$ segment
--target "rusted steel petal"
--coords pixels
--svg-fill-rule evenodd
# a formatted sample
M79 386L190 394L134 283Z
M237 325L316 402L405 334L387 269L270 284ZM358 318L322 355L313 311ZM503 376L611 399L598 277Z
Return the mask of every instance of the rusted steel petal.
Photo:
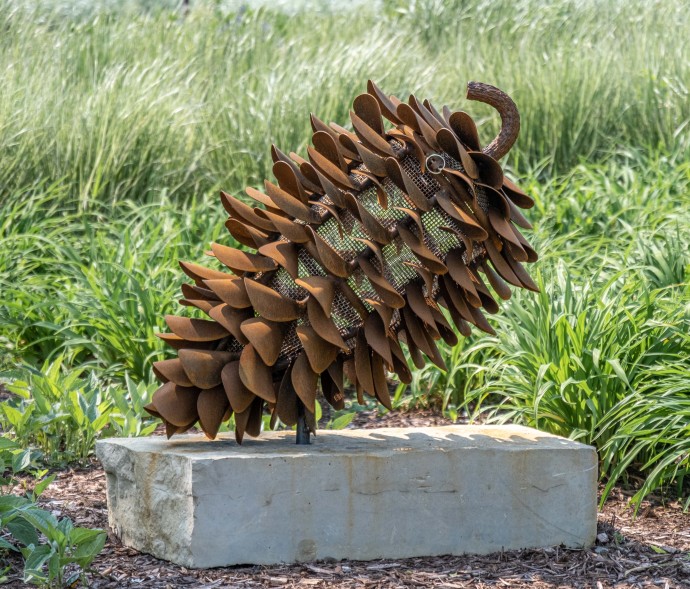
M296 332L307 356L310 366L315 373L320 374L326 370L330 364L334 361L340 350L340 348L332 344L321 338L311 326L301 325L296 328Z
M500 165L495 159L482 152L476 151L474 152L469 152L471 157L475 162L479 170L479 178L485 183L498 190L504 185L504 176Z
M264 318L257 317L253 317L244 321L241 325L242 332L267 366L273 366L276 362L280 354L284 332L283 324L270 321Z
M364 330L360 328L357 332L355 349L354 354L355 368L357 380L364 391L375 398L375 390L371 366L371 353L365 337Z
M307 151L310 161L319 171L330 179L333 183L342 188L347 189L356 189L354 184L347 173L341 170L339 166L333 163L327 158L311 147L307 147Z
M252 344L250 343L244 347L239 360L239 376L244 385L253 393L257 396L271 403L276 401L272 378L272 373L269 367L264 363Z
M204 342L193 341L187 340L178 336L173 333L157 333L156 336L157 337L173 348L178 350L183 348L200 349L208 349L210 345L214 345L214 343Z
M423 333L424 338L426 339L427 345L431 352L431 355L427 354L432 362L440 368L445 371L448 369L443 358L439 352L434 340L434 339L429 331L424 330Z
M314 413L315 409L316 390L318 379L318 374L312 370L306 352L302 351L295 361L292 369L291 378L292 384L296 393L308 412Z
M524 216L513 202L509 199L507 199L509 205L510 213L511 220L517 225L525 229L532 229L532 225Z
M446 267L426 245L420 237L414 234L406 227L402 224L398 224L398 233L400 237L420 261L424 265L431 271L436 274L444 274L448 271Z
M152 398L152 404L156 412L160 414L163 419L178 427L186 426L188 424L194 422L198 419L197 406L197 400L199 393L199 389L195 388L182 387L171 382L168 382L155 391Z
M244 384L241 379L239 373L239 361L230 361L223 369L221 373L222 382L225 393L233 410L236 414L246 411L256 397Z
M364 332L366 341L371 348L384 360L389 367L393 368L393 359L387 334L387 329L381 317L378 313L371 313L365 322L364 327Z
M228 193L221 192L221 196L225 209L231 211L230 215L259 229L270 232L273 229L270 223L256 214L253 208L247 205L238 199L227 194Z
M362 160L362 162L368 170L377 176L382 177L386 175L386 171L385 156L378 155L366 147L365 144L357 143L356 148Z
M318 261L324 269L338 277L347 278L351 272L350 267L346 260L327 242L312 228L310 227L307 229L310 233L318 254Z
M371 299L365 299L366 302L373 307L380 317L383 323L386 332L390 327L394 309L388 306L377 300Z
M196 300L203 299L211 302L220 301L220 298L210 289L184 283L181 287L184 297L189 299ZM227 279L235 278L230 275L226 275Z
M393 357L393 370L398 376L401 382L408 384L412 382L412 375L403 352L397 339L393 338L389 338L390 347Z
M368 310L349 284L344 280L339 280L337 284L338 289L352 307L363 321L368 315Z
M463 232L470 238L478 241L482 241L488 238L488 234L475 219L468 214L460 207L453 202L445 191L439 191L436 195L437 202L442 209L457 222Z
M258 397L252 404L250 408L250 413L245 432L252 437L258 437L261 432L263 420L262 421L263 415L264 401Z
M234 413L235 421L235 438L237 443L241 445L243 441L244 436L251 412L251 404L245 411L240 413L236 412Z
M423 325L408 306L404 306L402 310L404 316L407 334L411 337L408 340L408 346L411 338L417 348L418 348L432 360L436 350L430 346L429 342L425 336L425 330Z
M324 190L322 186L316 169L310 162L299 157L297 154L291 153L291 157L297 159L298 157L300 162L299 167L301 172L304 177L304 183L305 187L312 192L311 201L317 195L323 194ZM346 155L350 153L344 150Z
M434 275L425 267L418 263L407 262L403 262L406 266L411 268L415 270L422 279L427 292L433 292L433 287Z
M446 262L450 275L454 281L464 289L467 297L471 305L477 307L481 305L476 288L476 284L472 277L473 276L463 261L461 252L458 250L451 250L446 258Z
M284 268L285 268L292 278L297 278L298 274L298 246L292 242L286 241L275 241L265 245L258 249L259 253L271 259Z
M342 394L345 392L344 379L344 359L343 355L339 355L333 363L328 367L327 371L329 374L338 391Z
M359 265L379 297L380 297L383 303L393 308L400 308L404 306L405 302L403 298L386 279L386 278L377 271L366 258L359 258Z
M272 170L274 175L278 181L280 188L303 203L307 204L309 197L302 184L298 178L297 174L301 174L297 165L291 162L283 160L275 162Z
M337 387L328 371L325 371L320 374L321 387L324 397L331 406L336 410L340 410L345 409L344 396Z
M480 169L473 158L464 147L459 142L457 138L453 132L444 128L437 133L437 140L442 150L449 154L457 161L461 163L465 172L470 178L475 179L480 178Z
M355 132L364 145L372 152L380 157L385 157L390 156L395 157L396 153L391 147L386 139L358 116L355 112L349 112ZM361 151L358 152L366 166L366 161Z
M441 337L445 343L451 346L457 345L459 340L455 332L439 309L432 308L431 310L436 326Z
M424 106L432 113L436 120L440 125L442 127L447 127L448 124L443 115L431 104L429 100L425 99L423 102Z
M399 101L395 102L388 96L383 93L376 85L373 81L369 80L367 86L368 93L375 97L380 107L382 113L391 123L398 124L402 122L398 117L396 113Z
M343 191L339 188L324 175L317 170L316 173L326 195L336 206L343 208L346 206L343 197Z
M204 284L224 302L234 308L239 309L250 307L251 303L247 295L243 280L238 277L230 277L221 280L217 279L205 280Z
M200 392L197 402L197 408L200 426L208 438L215 439L221 424L226 414L229 407L228 399L222 386L219 386L212 389L204 390Z
M297 302L254 280L245 278L245 286L254 310L261 316L269 320L281 322L296 320L301 314L300 306Z
M398 161L393 158L386 158L386 170L388 175L395 185L406 194L415 207L425 212L430 210L431 206L427 198L405 171L401 167Z
M419 122L419 118L410 105L400 102L396 108L396 115L401 121L405 125L411 128L415 132L421 135L421 131Z
M538 256L537 252L533 249L531 245L524 237L516 227L512 227L513 231L520 242L522 246L522 249L526 252L527 256L527 260L526 261L532 263L538 261ZM524 261L526 260L518 260L520 261Z
M484 262L481 267L495 292L504 300L508 300L511 296L511 292L509 287L493 269L488 263Z
M496 335L496 333L492 326L487 321L480 309L476 309L470 306L470 311L474 319L472 323L476 326L483 331L492 335Z
M354 99L353 106L354 112L369 128L379 136L384 135L384 128L381 116L381 111L376 97L370 94L361 94Z
M410 95L408 102L415 111L434 132L438 132L443 126L434 116L425 105L425 104L419 101L414 95Z
M378 354L374 353L371 359L371 367L375 396L380 403L389 410L393 409L387 382L383 360Z
M213 252L219 261L236 273L241 274L248 272L252 273L259 272L265 272L273 270L277 268L277 264L272 260L261 255L246 252L230 247L215 243L211 244Z
M236 309L226 304L222 304L215 307L209 311L209 316L222 326L237 340L242 344L247 344L248 341L241 331L240 327L242 322L253 315L253 309L249 308L241 309Z
M289 157L274 145L271 147L273 162L281 161L286 163L292 168L300 183L308 190L314 191L318 189L318 186L314 186L310 180L301 172L301 164L304 160L298 156L293 152L291 152Z
M169 360L162 360L153 363L153 371L160 380L164 382L171 381L182 387L190 387L194 385L185 372L179 358L173 358Z
M307 302L307 312L309 321L312 327L321 338L344 351L348 351L347 346L333 320L327 317L319 303L314 298L310 297Z
M228 333L226 329L214 322L201 319L195 319L170 315L166 315L165 320L167 325L172 332L179 337L194 342L204 342L215 341L228 336Z
M295 282L310 293L320 305L326 317L330 319L331 315L332 307L335 295L335 286L333 281L330 277L310 276L301 279L297 279Z
M488 240L483 244L486 249L490 261L495 269L501 277L511 284L522 288L522 284L504 257L491 240Z
M229 274L219 271L207 268L203 266L194 263L181 261L178 263L187 276L196 281L198 285L202 285L204 279L221 279L230 278Z
M477 291L480 297L484 310L492 314L497 313L499 309L498 304L493 297L488 288L483 281L480 274L476 270L472 269L473 273L477 282Z
M209 389L217 386L221 384L221 372L223 367L231 360L233 356L230 352L209 350L181 349L178 353L184 371L193 385L201 389Z
M161 414L157 411L153 403L149 403L142 408L153 417L162 419L162 418Z
M523 287L534 292L540 292L539 288L534 282L524 268L518 261L513 259L509 256L504 256L510 266L514 274L518 279Z
M184 306L189 306L194 307L208 314L211 309L219 304L221 304L220 301L213 301L213 302L203 299L188 299L184 298L179 300L179 303Z
M336 138L327 132L319 131L312 136L312 142L316 150L330 161L341 169L346 174L350 173L349 172L348 166L339 148L339 144Z
M421 286L416 282L410 282L406 287L406 295L409 306L416 316L430 329L435 332L437 331L435 323L429 307L426 302Z
M320 131L327 133L333 137L337 142L339 133L338 133L329 126L315 115L312 112L310 115L310 120L313 133L316 133Z
M497 209L490 207L487 215L494 230L502 237L508 241L519 250L522 250L521 243L513 231L509 221L506 220ZM524 258L523 262L527 257L526 253L523 250Z
M342 240L343 234L342 222L338 211L338 207L331 205L321 201L311 201L311 204L328 212L335 221L337 226L338 231Z
M405 319L405 314L401 313L402 330L398 331L398 337L407 344L409 354L416 368L421 369L426 365L426 363L420 350L416 344L414 339L410 336Z
M470 150L481 151L481 146L477 129L475 124L471 117L466 113L461 111L451 113L447 118L449 125L463 144Z
M296 425L298 418L298 398L291 379L292 365L290 365L283 375L278 392L276 406L276 411L280 419L285 425L290 426Z
M381 267L385 267L386 261L382 253L381 245L370 239L362 238L353 238L363 244L367 247L380 263Z
M303 243L309 240L304 225L301 225L288 218L276 214L271 211L266 210L261 212L258 214L264 215L274 226L279 233L292 242L297 243Z
M359 212L359 216L362 225L366 233L375 241L380 244L384 245L388 244L392 240L392 236L388 230L380 223L376 217L369 212L359 200L356 200Z
M240 243L248 247L256 249L267 242L270 236L267 232L263 232L247 224L243 221L230 218L224 224L233 238Z
M252 187L246 187L245 190L246 194L252 199L256 201L261 204L273 213L279 215L283 215L282 211L276 207L272 200L264 193ZM254 213L259 214L260 210L262 212L265 210L258 208L254 208Z
M507 194L508 198L521 208L526 209L532 208L535 204L533 199L530 197L515 184L504 175L503 180L503 191Z
M269 197L273 202L275 206L284 212L290 217L298 219L306 223L315 224L319 224L321 219L318 213L302 202L279 187L268 181L266 181L264 186Z
M472 322L473 316L470 311L470 306L466 297L466 291L462 291L458 285L448 276L444 276L442 280L438 280L441 287L444 298L450 311L456 310L464 320ZM481 301L477 295L477 306L481 306Z
M344 361L343 366L344 373L347 379L356 390L357 402L358 404L363 405L364 403L362 388L360 384L357 379L354 357L351 357Z

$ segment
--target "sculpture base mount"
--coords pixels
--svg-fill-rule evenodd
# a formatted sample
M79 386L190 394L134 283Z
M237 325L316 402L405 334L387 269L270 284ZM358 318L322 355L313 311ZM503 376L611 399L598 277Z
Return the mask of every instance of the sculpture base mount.
M308 446L294 444L294 432L267 432L240 445L222 437L213 443L199 435L100 440L96 452L107 474L109 524L125 545L187 567L200 568L247 564L270 564L333 559L368 560L470 553L483 554L502 550L559 545L582 547L593 543L596 532L597 456L592 447L518 426L447 426L412 429L395 428L360 430L320 431Z

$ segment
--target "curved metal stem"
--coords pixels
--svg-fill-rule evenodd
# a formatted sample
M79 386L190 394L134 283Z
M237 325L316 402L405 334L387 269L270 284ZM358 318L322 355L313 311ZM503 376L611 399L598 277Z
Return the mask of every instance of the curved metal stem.
M484 148L483 152L497 160L501 159L511 148L517 139L520 128L520 117L517 107L512 99L502 91L493 86L478 82L469 82L467 86L467 99L478 101L488 104L496 109L501 117L502 123L501 130L491 143Z

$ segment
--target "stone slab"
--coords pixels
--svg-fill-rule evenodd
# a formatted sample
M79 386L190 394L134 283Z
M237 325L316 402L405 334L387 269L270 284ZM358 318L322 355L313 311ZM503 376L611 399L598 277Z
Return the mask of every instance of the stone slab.
M96 452L107 474L109 524L125 545L193 569L242 564L271 564L333 559L366 560L469 553L484 554L502 550L559 545L583 547L593 544L596 532L597 455L592 447L520 426L446 426L413 429L395 428L360 430L320 431L310 446L294 445L294 432L264 432L260 438L246 440L242 447L227 438L211 442L197 435L100 440Z

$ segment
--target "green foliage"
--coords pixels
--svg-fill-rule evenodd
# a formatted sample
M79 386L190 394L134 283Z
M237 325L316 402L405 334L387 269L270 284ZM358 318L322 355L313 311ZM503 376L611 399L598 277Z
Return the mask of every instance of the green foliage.
M98 380L93 372L83 378L83 369L63 370L63 357L59 357L50 364L47 360L41 370L26 368L26 380L16 380L6 388L16 396L0 404L0 424L5 432L9 433L20 448L33 448L40 450L44 462L51 465L62 464L74 461L86 463L97 437L110 434L129 435L138 435L152 431L154 424L143 424L141 414L149 392L144 384L136 386L128 378L126 392L114 387L106 388Z
M69 518L58 519L48 511L41 509L31 498L14 495L1 495L0 500L0 530L9 532L11 540L0 536L0 548L20 552L24 559L24 582L44 586L59 588L71 585L90 564L102 549L106 539L106 534L103 530L75 527Z

